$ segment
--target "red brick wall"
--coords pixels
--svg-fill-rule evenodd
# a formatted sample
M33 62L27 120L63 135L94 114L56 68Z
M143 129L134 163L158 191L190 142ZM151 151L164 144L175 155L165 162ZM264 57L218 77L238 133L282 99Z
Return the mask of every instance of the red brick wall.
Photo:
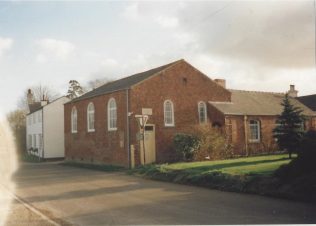
M128 162L126 142L126 95L125 91L120 91L108 95L104 95L68 104L65 105L65 153L66 159L79 161L99 163L115 164L116 165L128 166ZM115 98L118 112L117 113L118 120L117 121L117 131L108 131L107 120L107 107L108 101L111 97ZM90 102L93 102L95 107L95 132L87 132L87 107ZM76 106L78 117L78 133L71 133L71 112L73 106Z
M248 149L248 154L246 151L245 129L244 124L244 116L225 116L226 123L227 133L230 137L230 141L232 142L234 149L234 155L251 155L263 153L269 153L275 151L279 151L277 146L273 137L273 130L275 127L275 122L277 118L276 116L247 116L247 128L248 139L250 134L249 127L249 121L253 119L255 120L259 120L261 125L261 129L260 133L261 137L260 142L251 142L247 141ZM312 119L308 119L306 122L306 130L312 128Z
M153 115L149 117L148 123L155 125L156 131L156 160L159 162L172 161L176 159L176 156L172 146L173 134L184 131L189 127L198 124L199 120L198 115L198 102L203 101L207 104L208 101L230 101L231 95L229 91L221 87L190 65L185 62L181 62L176 65L145 81L133 87L130 92L131 111L135 114L141 114L142 108L152 108ZM164 127L164 121L163 104L165 100L172 100L174 108L175 127ZM131 119L131 144L134 144L138 151L138 142L135 135L138 130L136 121L133 116ZM136 151L137 163L139 163L139 152ZM208 111L208 118L212 112Z

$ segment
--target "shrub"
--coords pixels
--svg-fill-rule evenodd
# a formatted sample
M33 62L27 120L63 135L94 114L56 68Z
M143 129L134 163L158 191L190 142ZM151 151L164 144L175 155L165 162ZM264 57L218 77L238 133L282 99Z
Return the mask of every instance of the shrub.
M173 141L176 152L181 154L183 158L184 161L192 160L194 155L194 152L198 149L199 145L199 141L197 137L193 135L180 133L175 135Z
M316 172L316 131L309 130L304 136L299 146L300 150L298 153L298 157L290 162L289 164L282 166L275 172L276 176L286 180L291 180L294 178L302 176L311 174Z
M222 132L220 128L215 128L213 127L209 124L205 124L203 125L199 125L194 128L196 136L198 137L199 141L199 148L196 152L194 158L195 160L199 160L212 159L212 160L229 158L233 156L232 150L232 146L228 143L226 138L224 134Z
M298 153L298 160L302 161L307 164L310 165L316 166L316 131L314 130L310 130L304 136L300 145L300 150Z

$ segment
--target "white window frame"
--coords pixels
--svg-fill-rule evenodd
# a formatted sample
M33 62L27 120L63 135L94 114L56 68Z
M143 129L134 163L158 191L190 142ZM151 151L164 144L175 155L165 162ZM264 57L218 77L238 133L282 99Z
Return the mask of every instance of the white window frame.
M200 124L205 123L207 123L207 110L206 103L202 101L201 100L198 104L198 108L199 122ZM204 117L205 117L203 121L201 119L201 108L203 108L205 114Z
M167 127L173 127L175 126L174 111L174 106L172 101L170 100L165 100L164 103L164 109L163 107L164 113L164 125ZM167 110L166 108L168 103L170 104L171 108L171 122L167 122L168 118L167 120L167 114L166 110Z
M76 108L75 105L72 109L71 114L71 132L73 133L77 133L78 129L77 126L78 128L78 113Z
M36 134L33 134L33 148L37 148Z
M108 131L116 131L117 129L117 106L116 102L114 98L110 98L108 102L107 110L108 120ZM112 105L113 104L115 105Z
M42 134L38 134L38 149L41 150L42 150L43 146L42 139Z
M261 124L259 120L258 120L253 119L249 120L249 141L252 142L260 142L261 132ZM253 132L252 128L256 129L256 135L258 137L254 139L250 138L252 137L252 130ZM255 124L250 122L256 122Z
M95 108L93 103L91 102L90 102L87 107L87 131L90 132L94 132L95 130ZM92 115L91 119L94 121L90 121L90 117L88 116Z
M31 134L29 134L28 137L28 149L32 148L32 139L33 139Z

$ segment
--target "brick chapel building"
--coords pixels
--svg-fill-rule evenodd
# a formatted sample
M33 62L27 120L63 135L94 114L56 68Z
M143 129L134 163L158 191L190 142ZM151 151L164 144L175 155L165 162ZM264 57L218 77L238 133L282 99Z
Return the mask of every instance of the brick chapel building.
M89 92L65 104L64 112L65 120L65 151L66 159L71 160L119 165L127 167L135 164L174 161L176 156L172 145L173 137L176 133L186 131L190 126L202 123L211 123L221 126L226 132L234 147L234 152L239 155L244 155L267 150L267 141L273 144L272 133L277 115L282 111L280 104L283 94L262 94L230 90L226 89L224 80L213 80L182 59L175 62L121 79L104 85ZM145 130L145 157L143 151L139 128L135 115L149 115ZM309 118L306 124L306 128L316 128L315 114L308 108L293 98L295 104L303 108L305 113ZM265 110L265 106L270 108Z

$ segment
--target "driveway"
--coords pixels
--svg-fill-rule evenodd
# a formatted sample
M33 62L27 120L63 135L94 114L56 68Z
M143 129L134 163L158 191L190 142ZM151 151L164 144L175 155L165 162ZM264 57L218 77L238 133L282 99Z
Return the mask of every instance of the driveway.
M15 194L44 213L48 213L53 218L59 218L63 222L68 222L75 225L138 224L247 224L285 224L316 223L316 206L309 204L285 200L243 194L224 192L189 186L147 180L121 173L109 173L71 167L50 163L39 164L24 164L14 176L16 184Z

